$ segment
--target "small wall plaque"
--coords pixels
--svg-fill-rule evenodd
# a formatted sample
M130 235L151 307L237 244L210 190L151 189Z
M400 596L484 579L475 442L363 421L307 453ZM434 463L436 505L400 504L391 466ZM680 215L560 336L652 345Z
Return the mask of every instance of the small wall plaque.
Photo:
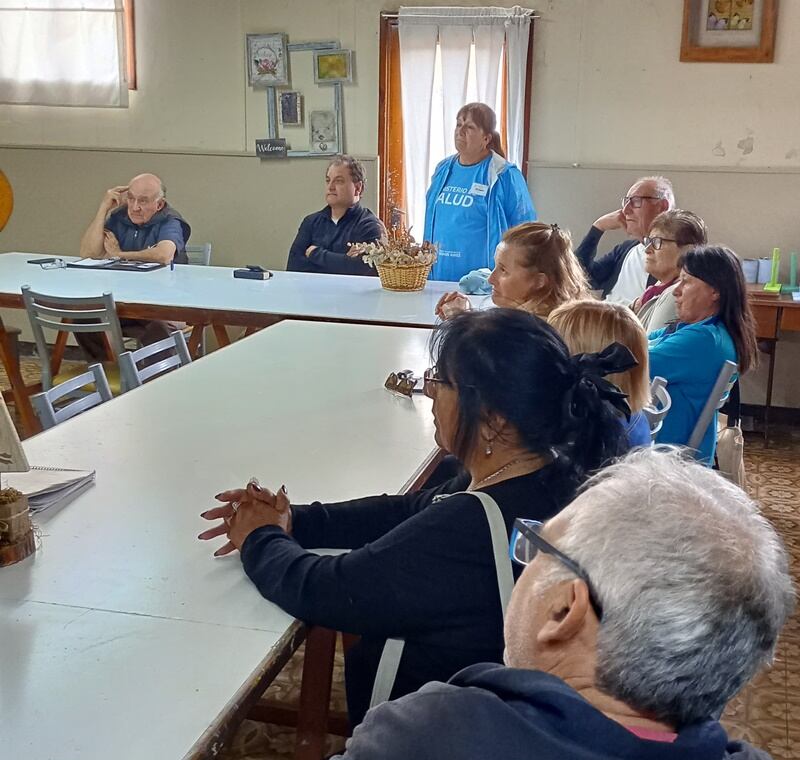
M287 144L285 138L277 138L273 139L256 139L256 155L262 159L283 159L287 158Z

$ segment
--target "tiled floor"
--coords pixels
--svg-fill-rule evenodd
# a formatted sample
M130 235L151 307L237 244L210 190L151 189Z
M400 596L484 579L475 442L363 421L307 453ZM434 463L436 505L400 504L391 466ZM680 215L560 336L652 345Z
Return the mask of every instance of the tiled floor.
M744 739L769 752L775 760L800 760L800 615L795 615L783 631L774 664L730 703L723 719L731 737ZM765 515L781 534L791 556L793 577L800 586L800 430L795 434L788 430L776 433L767 449L759 435L748 435L746 443L746 459L748 486L752 496L760 503ZM274 760L293 757L294 733L292 729L245 721L227 751L222 754L222 760ZM289 704L297 702L302 664L302 651L300 649L268 691L268 696ZM333 709L344 710L343 671L341 653L337 658L332 699ZM22 370L27 382L35 382L39 373L36 361L22 360ZM329 750L333 751L341 746L341 740L332 736ZM7 385L0 369L0 384Z

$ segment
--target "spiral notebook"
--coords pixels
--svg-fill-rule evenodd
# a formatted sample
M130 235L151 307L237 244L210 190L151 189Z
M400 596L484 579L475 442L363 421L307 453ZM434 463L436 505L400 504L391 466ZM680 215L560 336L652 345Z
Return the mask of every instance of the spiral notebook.
M28 497L30 509L32 513L63 506L72 501L94 483L96 471L91 471L33 466L28 472L3 473L2 478L3 486L17 489Z

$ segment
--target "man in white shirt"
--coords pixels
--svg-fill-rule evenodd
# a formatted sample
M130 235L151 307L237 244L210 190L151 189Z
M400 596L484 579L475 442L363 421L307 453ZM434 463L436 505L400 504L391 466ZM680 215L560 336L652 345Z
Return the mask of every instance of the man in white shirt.
M651 176L638 179L622 199L620 208L596 219L591 229L575 252L587 273L592 287L602 291L604 299L619 303L630 304L643 293L648 284L648 275L644 268L645 254L642 239L648 235L651 223L658 214L675 207L675 199L672 184L666 177ZM632 239L616 246L606 255L596 258L598 245L604 232L624 228Z

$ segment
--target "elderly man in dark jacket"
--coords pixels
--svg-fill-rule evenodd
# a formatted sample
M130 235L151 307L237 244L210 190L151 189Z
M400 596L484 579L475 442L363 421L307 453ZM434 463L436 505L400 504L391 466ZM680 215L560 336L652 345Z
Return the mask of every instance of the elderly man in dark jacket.
M600 473L574 502L549 522L521 526L512 538L513 557L528 565L514 589L506 619L506 667L492 664L470 666L445 683L430 683L415 693L372 709L349 741L344 757L350 760L425 760L429 759L584 760L755 760L769 756L741 742L730 740L715 716L773 655L778 633L793 608L794 596L786 553L774 530L743 491L714 472L671 451L638 450Z

